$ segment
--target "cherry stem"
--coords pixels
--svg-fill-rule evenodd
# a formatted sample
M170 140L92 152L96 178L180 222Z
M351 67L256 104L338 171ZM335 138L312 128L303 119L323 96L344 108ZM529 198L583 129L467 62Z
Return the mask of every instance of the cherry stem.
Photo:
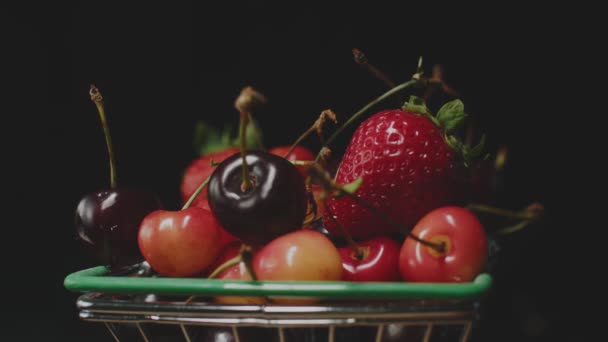
M364 200L358 196L345 191L341 191L341 193L347 196L355 201L355 202L373 212L375 215L398 231L402 231L402 226L396 222L390 217L371 204ZM416 241L420 243L428 246L434 249L441 254L445 252L445 243L436 243L424 240L418 237L410 232L408 232L407 235Z
M467 208L471 210L483 213L492 214L492 215L510 218L528 220L533 220L539 217L540 211L543 209L536 209L540 204L534 204L530 206L522 211L513 211L481 204L472 203L467 205Z
M216 268L208 277L208 279L212 279L215 278L229 268L240 263L242 260L242 258L240 254L228 260Z
M317 119L306 131L302 133L290 147L288 151L282 157L287 158L292 151L307 137L312 133L316 131L318 135L321 140L321 143L323 143L322 138L322 133L323 127L326 121L329 120L334 121L332 122L337 123L336 114L332 110L328 109L327 110L323 110Z
M225 271L229 268L241 262L241 255L238 255L228 260L216 268L207 278L208 279L213 279ZM185 304L189 304L198 296L194 295L189 297L185 300Z
M383 72L379 69L373 65L369 63L367 57L361 50L354 48L352 51L355 62L360 65L366 68L367 71L375 77L384 83L389 89L395 87L395 82Z
M210 180L210 176L204 180L190 197L187 202L186 202L182 208L182 210L184 210L190 207L191 205L197 197L202 191L209 182Z
M288 151L283 155L283 158L287 158L300 143L307 137L312 133L315 131L315 125L313 125L300 135L296 140L290 147Z
M110 185L112 189L116 188L117 184L117 178L115 164L115 159L114 155L113 146L105 112L105 108L102 95L98 88L94 85L91 84L89 94L91 99L96 106L99 114L103 129L106 142L107 150L109 158L110 172Z
M322 155L323 148L327 148L339 135L344 129L360 117L364 113L372 107L377 104L402 90L412 86L419 81L416 79L412 79L395 87L391 89L375 99L370 102L354 114L331 135L326 141L317 155L315 162L318 162Z
M253 281L257 281L258 279L255 273L252 262L253 260L253 255L251 247L247 245L243 245L240 252L240 256L243 263L244 263L247 270L249 274Z
M253 187L252 183L249 176L249 168L246 161L247 150L246 135L246 131L247 125L249 121L249 114L245 112L240 112L240 146L242 161L242 185L241 187L243 192L247 191Z
M527 226L533 221L530 220L523 220L511 226L506 227L501 229L495 232L498 234L504 235L513 233L521 230Z
M329 217L332 221L338 228L340 232L344 237L348 245L351 247L355 254L355 256L358 260L362 260L364 253L361 247L358 246L351 236L346 230L343 225L340 224L335 218L326 201L325 200L324 206L325 204L325 209Z

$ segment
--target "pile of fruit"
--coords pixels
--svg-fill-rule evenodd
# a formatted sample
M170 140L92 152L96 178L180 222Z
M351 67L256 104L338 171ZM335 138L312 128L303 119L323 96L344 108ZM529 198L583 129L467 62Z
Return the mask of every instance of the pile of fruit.
M492 188L492 177L483 177L479 170L494 170L494 160L484 159L483 140L475 146L462 142L457 133L467 116L461 100L451 99L433 113L422 98L412 96L398 108L369 113L372 106L404 89L415 86L428 86L436 82L418 72L407 82L396 86L352 116L326 140L322 130L338 123L332 110L323 111L311 127L291 145L264 149L257 142L255 111L266 103L265 96L251 87L244 88L234 103L240 124L238 137L208 141L200 156L185 169L180 187L183 202L179 210L166 210L156 195L143 190L119 187L117 183L112 146L101 92L93 85L89 93L98 110L104 129L110 160L111 186L108 190L89 194L82 199L76 210L76 227L80 241L113 271L145 261L158 277L194 277L252 281L453 282L469 282L486 269L490 250L487 231L475 210L508 215L508 211L481 205L470 205L478 189ZM358 124L344 153L339 156L331 156L330 144L347 126L354 123ZM316 154L301 144L313 132L318 132L323 148ZM529 208L522 212L509 213L526 224L537 217L538 208ZM219 298L215 301L226 303L265 303L269 298ZM337 169L332 170L330 160L338 157Z

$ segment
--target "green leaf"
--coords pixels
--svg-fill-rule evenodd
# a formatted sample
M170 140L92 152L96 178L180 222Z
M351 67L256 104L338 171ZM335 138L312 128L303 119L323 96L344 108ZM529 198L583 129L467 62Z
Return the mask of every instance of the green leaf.
M469 157L472 158L478 158L483 152L485 145L486 137L485 133L481 138L479 142L479 143L469 150Z
M193 142L195 150L199 155L203 155L221 150L231 146L231 143L224 140L218 129L210 126L203 121L198 121L195 126L194 138Z
M430 113L426 105L424 100L421 98L413 95L409 97L409 101L405 103L401 108L405 111L415 112L421 114L425 114L430 115Z
M461 151L463 147L463 145L461 141L456 137L452 135L450 135L446 137L446 141L449 146L454 150L457 151Z
M461 100L457 99L447 103L442 106L438 112L437 116L437 120L445 132L450 132L457 128L463 123L467 116L467 115L464 111L464 105Z
M446 113L451 112L464 112L464 105L462 101L458 99L456 99L451 101L444 104L439 110L437 116L438 118Z
M341 187L342 191L343 191L350 194L355 194L362 184L364 178L360 177L351 183L345 184ZM337 197L335 198L337 198L341 197L339 193Z

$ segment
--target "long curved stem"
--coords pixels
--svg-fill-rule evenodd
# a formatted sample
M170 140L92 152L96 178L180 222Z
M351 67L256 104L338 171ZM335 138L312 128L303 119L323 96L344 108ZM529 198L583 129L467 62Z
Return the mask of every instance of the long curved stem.
M312 126L300 135L296 140L290 147L288 151L283 155L283 158L287 158L300 143L313 132L314 132L316 127Z
M318 162L321 157L322 153L323 147L328 147L339 135L345 128L356 120L364 113L369 109L380 102L404 89L405 89L417 83L419 81L412 79L393 88L383 94L370 102L353 115L343 124L328 138L323 146L317 155L315 162Z
M240 254L228 260L216 268L208 277L208 279L213 279L217 277L220 274L225 271L229 268L240 263L242 259Z
M91 85L89 93L92 100L96 106L99 114L103 129L108 153L110 170L110 185L112 189L116 188L117 184L117 178L115 164L115 160L112 141L106 116L104 103L103 98L99 90L95 85Z
M518 211L513 211L495 207L482 204L472 203L467 205L467 208L471 210L483 213L510 218L521 219L527 220L536 218L538 216L536 212L528 210Z
M332 221L338 228L340 232L344 237L347 243L351 248L354 252L357 259L361 260L363 257L363 250L359 247L346 230L335 218L332 211L330 209L326 201L325 204L325 209L328 214L329 217Z
M182 210L184 210L190 207L190 206L196 198L209 182L210 180L210 176L204 180L190 197L187 202L186 202L182 208Z
M398 231L402 231L402 226L395 221L387 215L371 204L364 200L358 196L344 191L343 194L354 200L358 204L373 212L376 216L391 226ZM445 252L445 245L442 243L435 243L428 241L422 239L418 237L410 232L408 232L407 235L416 241L420 243L428 246L436 250L437 252L441 253Z

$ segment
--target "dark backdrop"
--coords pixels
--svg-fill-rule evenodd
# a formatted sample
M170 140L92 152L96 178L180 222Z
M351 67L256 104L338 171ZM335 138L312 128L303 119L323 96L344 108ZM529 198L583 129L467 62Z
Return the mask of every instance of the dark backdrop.
M495 3L470 8L372 2L339 6L291 4L276 5L265 1L217 2L69 2L22 2L17 6L3 5L1 16L3 51L3 164L10 197L5 229L3 283L13 321L1 333L19 340L111 340L100 326L78 322L74 295L62 287L63 278L69 273L96 264L79 250L74 237L72 217L77 202L85 193L108 185L108 169L104 142L96 111L88 96L88 84L95 83L104 93L117 156L119 182L148 188L156 192L169 206L176 207L181 171L195 155L192 145L193 124L200 118L218 126L238 119L232 101L244 85L253 85L265 93L270 101L258 118L264 129L267 146L290 143L323 109L333 108L342 120L386 89L352 61L352 47L364 49L370 60L398 81L405 81L415 69L418 56L423 54L427 72L435 62L445 65L448 82L461 91L467 110L488 135L490 147L509 146L504 205L515 210L537 199L547 207L548 220L502 241L503 252L478 337L485 341L551 340L559 336L576 342L588 336L582 324L591 320L584 306L594 294L587 290L586 275L595 269L580 238L570 233L586 197L577 197L581 176L591 177L575 166L591 154L576 115L578 100L572 93L587 86L564 80L586 67L584 45L576 30L562 26L565 9L524 7ZM348 130L334 148L339 152L347 143ZM306 142L311 149L318 147L312 138Z

